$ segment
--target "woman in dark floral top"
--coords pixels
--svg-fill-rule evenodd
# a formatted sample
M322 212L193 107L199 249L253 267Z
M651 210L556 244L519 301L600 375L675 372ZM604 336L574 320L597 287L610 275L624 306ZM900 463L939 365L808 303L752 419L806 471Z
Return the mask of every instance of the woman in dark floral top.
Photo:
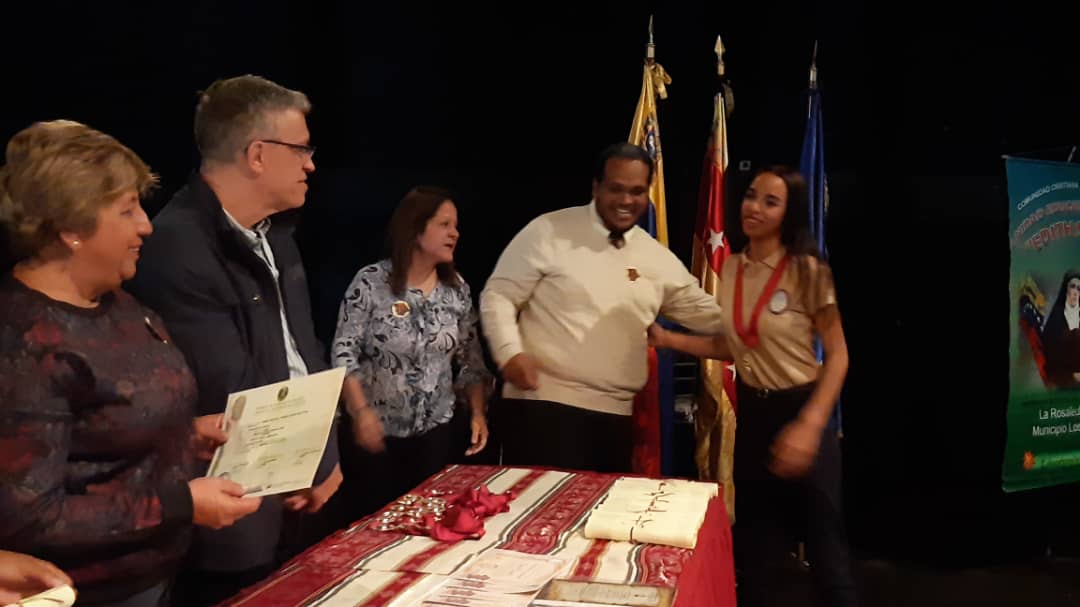
M226 438L208 429L220 420L199 418L193 433L192 410L197 390L182 355L170 342L160 318L118 288L133 276L142 240L152 229L138 199L155 180L147 167L133 152L109 136L72 121L37 123L15 135L6 148L6 163L0 170L0 217L19 262L0 282L0 549L11 549L51 561L69 574L79 593L79 605L152 606L163 602L172 573L186 551L191 524L222 528L258 508L259 499L243 498L243 487L221 479L191 479L194 449L214 447L198 437Z
M471 409L471 443L465 455L471 455L485 448L488 432L484 406L492 378L484 365L470 289L453 268L453 257L458 238L456 208L448 193L434 188L418 187L406 194L391 219L388 238L392 257L361 269L350 285L341 304L333 349L335 364L348 370L343 393L352 422L353 438L339 441L348 507L354 519L369 514L403 494L446 465L456 444L451 424L459 391L463 393Z

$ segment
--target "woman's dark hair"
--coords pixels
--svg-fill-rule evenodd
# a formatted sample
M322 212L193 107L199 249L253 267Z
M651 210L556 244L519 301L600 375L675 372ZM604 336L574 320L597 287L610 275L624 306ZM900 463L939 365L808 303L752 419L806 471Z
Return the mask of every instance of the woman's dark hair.
M785 184L787 192L787 203L781 226L780 240L791 258L791 263L796 273L796 280L800 290L805 296L804 304L820 300L816 295L816 290L822 287L820 279L823 271L829 270L810 231L810 220L808 186L802 174L795 168L785 165L771 165L758 170L753 178L768 173L780 178ZM817 273L811 270L812 264L818 267Z
M781 242L791 255L807 255L820 258L821 256L810 230L810 219L808 189L805 179L798 170L786 165L772 165L759 170L755 176L768 173L780 178L785 184L787 192L787 206L781 226Z
M409 268L417 246L417 238L426 230L427 224L445 202L452 202L453 198L450 192L441 188L426 186L417 186L410 190L399 203L390 219L387 236L387 245L391 262L390 282L391 290L397 297L402 297L405 292ZM436 270L439 281L448 286L459 286L460 280L452 262L437 264Z

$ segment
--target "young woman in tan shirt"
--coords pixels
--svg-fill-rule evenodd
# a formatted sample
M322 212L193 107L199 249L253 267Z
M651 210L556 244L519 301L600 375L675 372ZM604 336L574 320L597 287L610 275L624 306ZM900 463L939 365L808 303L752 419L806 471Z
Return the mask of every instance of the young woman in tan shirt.
M827 427L847 372L848 355L830 269L819 256L809 232L809 214L806 183L795 169L774 166L758 173L745 194L741 208L741 226L750 243L741 253L728 257L721 271L722 335L698 336L667 331L655 325L649 329L650 342L657 347L668 347L702 357L735 361L738 421L736 433L734 469L736 496L735 557L740 576L739 601L742 606L780 604L770 594L783 585L779 573L796 565L788 553L798 539L806 538L812 570L823 605L855 605L855 587L841 508L841 463L838 437ZM824 350L824 364L817 361L814 340L819 338Z

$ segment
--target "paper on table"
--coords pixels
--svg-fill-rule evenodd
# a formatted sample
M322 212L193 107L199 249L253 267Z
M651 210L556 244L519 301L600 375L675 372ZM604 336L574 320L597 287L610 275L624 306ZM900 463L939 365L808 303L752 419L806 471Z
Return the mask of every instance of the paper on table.
M70 607L76 602L76 594L74 589L68 585L64 585L56 587L35 595L7 605L4 607Z
M701 524L701 520L691 519L640 516L631 516L594 512L585 523L584 535L588 538L600 538L617 541L630 541L638 543L649 543L684 548L694 548L696 544L696 537Z
M666 490L678 493L687 493L702 494L712 497L718 496L718 484L714 482L691 481L680 479L654 479L634 477L621 477L616 481L617 485L612 489L632 491L649 491Z
M472 559L457 572L451 576L451 580L474 581L484 581L491 587L498 586L505 593L536 592L571 564L567 559L545 555L530 554L507 550L491 549L483 552Z
M529 606L532 607L670 607L674 594L671 588L634 584L620 584L585 581L576 581L556 579L543 589Z
M207 472L207 476L228 478L244 486L248 496L264 496L311 488L325 448L334 418L345 372L344 368L339 367L310 375L229 394L224 417L229 429L229 440L217 449Z
M425 598L423 605L454 605L474 607L527 607L534 594L553 578L568 568L571 561L562 558L493 549L480 553Z
M695 547L699 528L703 522L709 500L718 495L718 484L691 481L632 478L619 478L612 486L605 497L591 512L583 530L586 538L659 544L691 549Z
M531 594L519 595L512 595L501 593L450 586L442 586L439 590L425 598L422 603L422 607L439 607L446 606L469 607L528 607L531 599Z

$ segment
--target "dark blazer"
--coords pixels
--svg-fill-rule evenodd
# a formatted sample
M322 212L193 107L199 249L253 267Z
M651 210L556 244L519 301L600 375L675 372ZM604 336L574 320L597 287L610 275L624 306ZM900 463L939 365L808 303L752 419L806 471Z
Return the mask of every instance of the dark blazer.
M185 356L197 382L199 392L197 415L223 413L228 393L289 379L289 373L279 306L284 305L289 326L310 374L327 369L326 351L315 335L305 272L290 222L280 216L273 217L267 237L279 272L280 304L272 273L229 222L216 195L200 175L194 175L153 220L154 233L144 242L136 276L125 288L162 316L172 337ZM281 534L283 511L281 496L265 498L259 511L222 530L197 529L193 558L195 567L213 571L239 571L273 563ZM323 482L337 463L336 431L332 431L315 483Z

